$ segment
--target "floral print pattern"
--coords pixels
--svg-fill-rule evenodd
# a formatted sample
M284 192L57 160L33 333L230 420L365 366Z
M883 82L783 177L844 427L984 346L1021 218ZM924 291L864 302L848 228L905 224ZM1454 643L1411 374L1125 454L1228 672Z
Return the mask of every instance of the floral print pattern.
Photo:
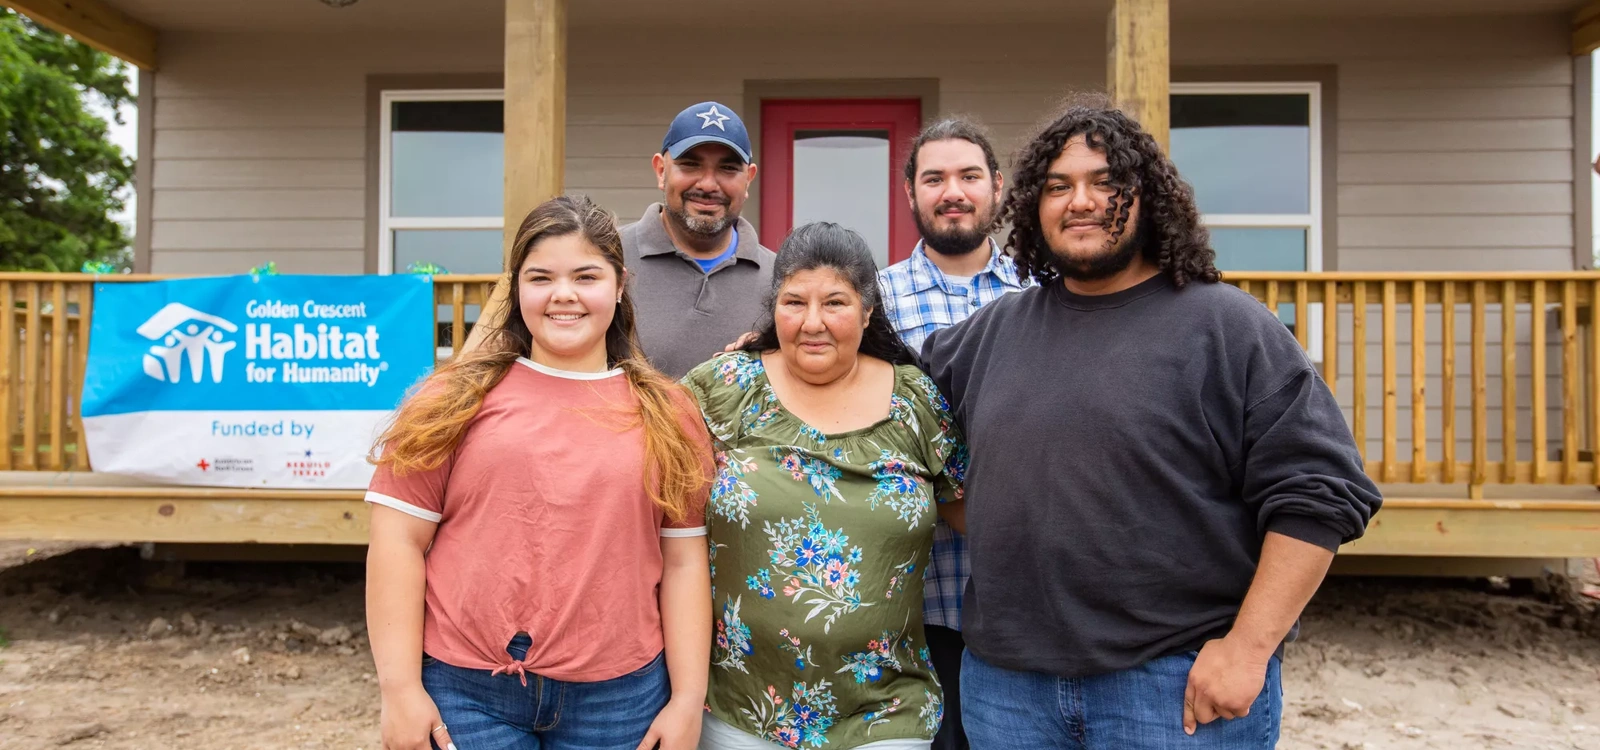
M908 522L910 528L915 529L929 508L927 482L919 475L927 472L904 455L886 450L881 450L879 459L868 466L877 483L867 500L874 509L881 503L896 511L900 519Z
M712 486L709 502L709 511L731 521L737 521L742 528L748 525L749 511L757 502L756 493L745 480L746 475L757 470L756 460L742 457L743 451L717 451L716 456L718 470Z
M844 548L849 538L840 530L829 530L823 527L814 504L805 503L805 519L785 519L766 524L765 531L772 545L769 556L772 565L790 573L782 592L794 601L812 607L804 618L807 622L827 610L823 632L827 633L839 617L865 607L873 606L871 602L863 602L856 588L861 576L851 566L864 558L860 547Z
M758 356L737 352L718 356L685 377L716 440L717 469L707 521L713 552L713 597L719 606L707 707L721 721L783 747L848 749L883 739L933 737L943 716L943 693L927 656L919 613L936 503L959 499L966 453L945 401L928 378L912 367L896 367L888 418L866 428L828 434L785 410Z
M857 683L876 682L882 677L885 670L889 668L899 673L904 670L896 652L903 646L909 649L909 644L903 642L903 634L885 631L882 638L870 641L865 650L852 653L844 657L844 666L836 671L853 675Z
M917 573L918 569L915 558L904 562L894 567L894 574L890 577L887 590L884 595L884 599L892 599L896 593L903 593L908 582L914 582L920 585L923 579L919 574L913 578L913 574Z
M744 659L754 653L750 629L740 618L741 599L735 599L729 604L725 604L722 615L716 623L716 633L714 639L713 664L720 667L747 672Z
M741 713L756 725L758 736L789 748L820 747L828 743L827 732L839 715L829 681L821 680L814 684L794 682L789 700L779 696L774 686L768 685L765 695L749 698L749 708L742 708Z
M787 628L780 629L780 636L783 640L779 644L781 649L795 655L795 669L802 670L817 666L811 657L811 647L807 646L803 647L799 638L792 636Z
M836 498L843 502L844 498L837 488L836 483L841 476L840 470L826 461L809 456L802 449L791 446L776 446L769 449L780 468L788 472L793 479L807 484L817 496L828 502Z

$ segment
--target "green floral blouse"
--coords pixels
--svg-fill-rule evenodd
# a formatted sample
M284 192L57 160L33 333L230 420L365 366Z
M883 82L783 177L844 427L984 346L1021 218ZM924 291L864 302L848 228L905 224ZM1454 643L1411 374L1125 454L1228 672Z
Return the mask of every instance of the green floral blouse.
M849 748L884 739L934 737L943 716L943 696L929 659L922 623L923 573L931 549L936 501L958 498L967 456L947 403L932 382L913 366L897 366L888 418L865 429L828 435L796 418L778 402L759 357L735 351L699 365L683 379L699 401L717 452L718 470L707 514L716 619L708 704L714 716L728 724L783 746Z

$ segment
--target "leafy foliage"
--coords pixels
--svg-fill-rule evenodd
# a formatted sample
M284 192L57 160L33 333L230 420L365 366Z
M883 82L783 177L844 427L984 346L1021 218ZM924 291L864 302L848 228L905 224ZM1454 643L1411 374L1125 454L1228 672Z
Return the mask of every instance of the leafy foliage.
M131 257L127 230L111 217L123 208L133 173L133 162L108 137L108 123L84 106L89 97L100 97L121 124L120 106L131 102L124 63L0 6L0 270L76 272L86 260L126 265Z

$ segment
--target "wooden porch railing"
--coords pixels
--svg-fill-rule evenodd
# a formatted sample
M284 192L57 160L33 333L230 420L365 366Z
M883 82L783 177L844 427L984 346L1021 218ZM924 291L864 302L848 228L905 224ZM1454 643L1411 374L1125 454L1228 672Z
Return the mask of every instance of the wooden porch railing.
M1226 279L1281 313L1344 407L1372 478L1385 483L1594 485L1600 420L1600 327L1593 325L1595 301L1600 299L1600 272L1515 273L1229 273ZM82 443L77 405L85 368L94 283L151 280L164 277L0 273L0 310L10 310L13 324L0 343L0 416L6 450L0 450L0 470L87 470L91 463ZM435 297L439 312L432 335L442 359L461 347L478 307L484 303L496 276L436 276Z
M1291 308L1298 340L1319 363L1324 378L1345 406L1369 473L1378 482L1392 483L1593 485L1596 481L1595 444L1600 431L1600 329L1593 325L1594 300L1600 299L1600 272L1512 273L1232 273L1226 279L1286 316Z

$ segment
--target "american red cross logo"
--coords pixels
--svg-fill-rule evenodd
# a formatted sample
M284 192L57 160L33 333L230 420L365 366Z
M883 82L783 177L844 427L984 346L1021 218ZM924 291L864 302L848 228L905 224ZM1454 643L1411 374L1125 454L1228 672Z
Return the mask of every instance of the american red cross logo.
M203 471L206 471L211 465L203 458L195 465Z

